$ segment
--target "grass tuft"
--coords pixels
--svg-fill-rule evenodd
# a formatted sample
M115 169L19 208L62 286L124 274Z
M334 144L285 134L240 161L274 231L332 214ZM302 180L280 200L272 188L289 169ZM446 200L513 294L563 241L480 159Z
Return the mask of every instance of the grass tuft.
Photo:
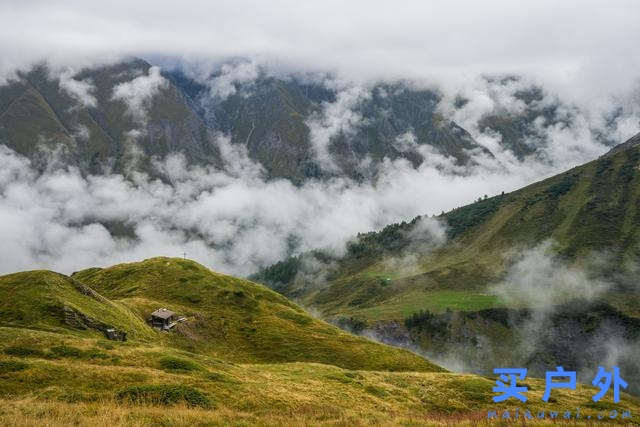
M175 357L168 356L160 359L159 363L162 369L170 371L194 371L203 369L199 365L193 362L188 360Z
M26 369L30 366L26 363L21 361L9 360L0 360L0 375L8 373L21 371Z
M29 347L23 346L11 346L4 349L4 353L8 355L19 357L38 357L42 358L45 357L45 353L41 350Z
M211 408L212 405L210 400L204 393L199 390L189 386L179 385L140 385L124 388L116 393L116 398L118 401L136 404L170 406L183 403L190 407L194 407Z

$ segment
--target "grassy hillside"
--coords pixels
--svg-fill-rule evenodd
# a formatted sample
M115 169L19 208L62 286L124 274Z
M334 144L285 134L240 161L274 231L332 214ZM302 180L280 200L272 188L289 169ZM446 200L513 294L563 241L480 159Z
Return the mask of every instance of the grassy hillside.
M124 264L104 269L91 269L76 273L71 277L47 271L24 272L0 277L0 318L5 326L69 333L75 336L100 337L108 326L128 333L129 340L147 343L151 342L238 362L311 362L328 363L350 369L417 371L441 371L439 367L412 353L376 343L344 332L324 322L315 319L282 296L258 284L215 273L192 261L181 259L155 258L138 263ZM164 306L187 318L170 333L156 332L145 323L151 312Z
M157 335L140 317L135 315L123 305L106 298L79 282L61 274L49 271L31 271L0 276L0 320L5 327L26 328L72 334L82 336L102 336L102 330L109 326L128 332L130 340L153 341Z
M0 422L5 425L49 425L72 424L111 425L118 424L137 425L250 424L273 425L324 424L354 425L387 424L448 424L465 422L474 425L486 418L488 410L515 409L513 404L493 405L493 379L471 375L440 373L394 372L349 370L329 365L308 363L238 364L162 345L112 341L17 328L0 327L0 377L3 386L0 392ZM531 410L559 411L581 409L582 416L608 414L611 409L631 411L635 420L640 409L640 401L623 393L621 403L613 404L609 401L591 402L594 388L581 385L577 391L559 391L548 405L539 400L545 387L541 379L527 378Z
M350 335L311 317L286 298L258 284L213 272L192 261L173 258L154 258L140 262L86 270L67 276L48 271L23 272L0 277L0 423L4 425L158 425L248 424L271 425L320 424L368 425L372 423L403 424L474 424L485 419L489 410L515 409L510 405L495 405L492 401L493 378L449 373L414 354ZM593 388L581 386L577 391L560 391L549 405L540 401L544 386L540 379L530 378L526 382L530 389L530 410L561 411L582 407L582 414L596 416L610 410L639 412L640 401L625 394L620 404L592 403ZM157 307L167 307L187 317L187 321L168 333L149 328L143 320ZM107 340L100 329L107 325L129 333L127 342Z
M640 146L633 143L637 137L621 149L614 150L608 155L517 191L484 199L444 214L439 217L447 226L448 242L437 249L424 250L415 247L409 237L421 219L391 225L380 231L361 235L349 246L347 255L339 259L318 251L287 260L264 270L254 278L321 310L328 316L351 316L365 320L402 319L414 312L425 309L441 312L447 309L477 310L501 306L501 300L487 293L487 287L503 279L511 255L519 250L536 245L552 238L556 255L568 263L580 265L591 254L605 254L607 262L599 273L617 285L607 300L629 314L637 315L640 300L636 285L618 272L626 265L640 259ZM304 271L307 257L326 265L326 284L308 283ZM394 261L411 259L410 269L404 263Z
M439 246L414 244L422 218L389 226L380 231L359 235L348 247L347 256L337 258L318 250L269 267L254 278L314 308L343 328L355 331L372 330L380 340L419 349L430 358L452 368L487 374L496 366L526 366L533 375L541 375L551 366L563 365L585 372L602 363L618 364L629 380L632 393L639 393L640 367L637 355L640 350L640 289L637 285L637 267L640 255L640 134L596 160L511 193L480 199L472 204L455 209L438 217L447 228L447 241ZM565 291L546 295L542 287L532 294L537 282L549 283ZM518 298L504 299L492 289L498 284L507 293L516 286ZM591 297L588 286L601 286L606 283L606 289ZM324 282L308 281L314 275L327 278ZM540 248L531 259L531 248Z

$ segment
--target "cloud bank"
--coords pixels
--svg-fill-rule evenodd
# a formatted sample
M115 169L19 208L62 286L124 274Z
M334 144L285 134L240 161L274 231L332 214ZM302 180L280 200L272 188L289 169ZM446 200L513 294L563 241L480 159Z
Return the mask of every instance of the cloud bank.
M58 63L74 62L79 65L130 55L149 57L176 56L194 58L226 58L249 57L295 69L332 71L351 79L403 78L440 80L455 84L481 73L511 73L532 75L561 92L586 100L623 92L638 78L636 71L640 63L637 42L640 37L640 5L633 0L555 2L550 0L521 2L490 0L479 3L469 0L424 2L408 1L400 6L381 1L325 2L301 2L282 0L268 3L250 0L209 2L192 0L178 6L165 2L139 1L134 4L120 0L102 4L72 0L60 5L44 1L27 2L8 0L0 4L0 77L7 78L19 67L25 67L45 58Z
M590 257L583 260L584 266L573 266L565 262L553 253L554 241L548 240L538 245L516 253L511 260L504 281L490 288L490 292L500 297L509 307L529 307L539 310L552 309L556 305L575 299L580 298L591 301L600 296L611 288L612 284L594 276L594 269L598 266L596 260L603 257Z
M134 171L127 177L115 174L83 177L76 169L63 166L53 158L44 172L38 172L28 161L0 145L0 234L3 238L0 260L0 272L4 273L33 268L49 268L68 273L76 269L159 255L178 256L185 252L192 258L218 271L246 275L294 253L317 248L327 248L340 253L353 235L418 215L439 213L486 194L494 194L518 188L541 171L521 165L518 171L476 165L461 176L425 161L417 170L405 161L385 161L376 183L360 183L338 178L327 181L310 181L298 187L285 180L266 180L261 166L249 159L243 146L230 144L228 138L220 136L217 141L225 165L224 169L190 166L181 155L173 155L153 161L164 182Z

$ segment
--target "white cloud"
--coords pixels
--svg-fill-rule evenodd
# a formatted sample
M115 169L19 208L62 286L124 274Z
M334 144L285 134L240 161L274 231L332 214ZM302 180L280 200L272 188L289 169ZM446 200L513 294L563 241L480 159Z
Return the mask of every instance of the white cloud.
M321 167L330 171L335 171L339 170L330 152L330 147L332 138L340 134L351 135L355 132L358 126L362 124L363 118L356 108L358 104L367 99L371 96L368 90L359 86L353 86L340 90L337 94L335 102L328 103L324 103L321 114L313 115L306 123L310 131L310 138L316 159Z
M292 236L297 238L299 250L327 246L338 250L351 235L420 214L437 213L469 202L482 195L506 192L592 159L608 149L594 138L594 130L605 130L618 142L638 130L639 107L637 41L640 37L639 3L632 0L513 3L505 1L406 2L400 6L386 2L324 2L190 1L179 6L148 1L95 3L72 0L62 6L43 1L29 2L10 0L0 3L0 83L44 58L55 69L78 70L135 55L157 63L173 60L202 64L199 81L208 82L213 94L221 98L231 95L239 84L248 85L265 68L282 72L328 74L339 83L336 102L323 105L322 113L309 119L314 151L326 169L336 168L328 150L331 138L340 132L350 133L363 123L356 105L368 97L372 81L403 79L420 86L438 87L445 97L441 107L446 118L455 120L497 156L474 155L475 165L463 168L425 144L415 148L425 159L417 169L402 160L384 162L376 183L355 183L348 180L311 181L299 187L281 180L265 181L260 167L247 158L243 148L218 140L228 171L190 166L177 155L163 160L160 166L171 179L171 185L153 181L139 174L82 177L76 170L49 170L40 176L24 161L0 146L0 235L9 243L1 245L0 272L40 266L68 270L158 254L179 254L186 248L189 255L216 269L243 274L284 257ZM546 145L538 157L520 160L501 148L498 135L478 131L477 119L490 112L522 113L524 105L513 95L532 82L545 88L544 103L561 99L572 119L571 125L536 126ZM143 126L152 96L167 84L158 67L114 88L113 97L126 103L129 113ZM85 105L92 106L94 95L90 80L75 80L71 72L61 78L61 87ZM98 221L124 221L135 231L136 239L115 239ZM494 85L481 76L509 73L525 76L504 85ZM135 161L138 129L133 129L127 149ZM394 142L401 148L417 146L409 133ZM469 99L465 107L453 108L457 94ZM604 117L618 107L623 112L609 124ZM197 230L197 237L187 237L185 230Z
M609 289L611 285L601 280L590 276L588 265L574 266L562 260L558 255L553 252L553 243L550 239L536 246L516 253L514 253L504 281L492 287L490 291L499 296L510 306L521 307L532 307L538 310L553 310L556 306L569 301L579 299L591 300L602 294ZM582 260L587 262L588 258Z
M412 151L416 150L418 146L416 137L414 132L411 130L397 136L392 144L394 148L400 152L405 152Z
M59 74L59 82L60 88L77 101L83 106L88 107L97 107L97 100L93 94L96 89L90 79L78 80L74 79L74 72L71 70L67 70Z
M128 113L137 121L141 124L146 123L147 119L148 110L153 97L163 88L168 87L168 82L160 73L160 68L156 66L151 66L148 71L148 75L142 75L136 77L130 81L118 84L113 89L112 99L125 101Z
M209 87L211 96L215 98L224 99L236 93L236 84L250 83L255 80L259 74L259 68L256 62L251 61L249 62L231 63L223 64L220 71L219 75L205 81Z
M565 98L580 99L583 104L611 95L624 93L638 77L639 60L637 41L640 37L639 6L635 0L614 0L606 2L569 0L560 4L550 0L513 3L505 0L487 0L480 4L470 0L456 0L449 2L405 1L401 7L383 1L313 2L280 1L267 3L252 0L208 2L193 0L179 5L142 0L134 4L120 0L99 5L75 0L58 6L45 1L27 2L6 0L0 6L0 80L11 75L16 68L24 68L43 58L62 64L94 62L129 55L148 57L175 56L190 58L263 58L297 70L330 71L358 81L385 78L420 79L455 85L475 75L511 73L532 75Z
M416 170L406 161L385 162L377 183L357 183L343 179L333 179L325 182L309 181L298 188L286 180L264 180L261 166L248 159L244 148L229 144L228 138L221 137L217 141L228 171L188 165L182 156L171 155L156 165L169 181L164 183L133 172L128 178L112 174L83 177L77 170L52 167L39 174L27 162L5 147L0 147L0 234L3 238L0 260L0 272L10 272L24 269L47 268L68 272L81 268L158 255L178 255L185 251L193 258L214 269L236 274L247 274L288 256L291 242L298 242L294 250L301 251L321 247L341 253L347 240L357 233L380 228L387 224L422 214L438 213L473 200L483 194L494 194L519 187L541 171L525 172L509 175L501 169L488 170L481 166L470 169L466 175L452 175L445 170L425 163ZM125 238L115 238L101 224L125 223L135 235ZM439 236L425 224L424 234L437 241Z
M83 141L88 141L91 135L91 133L88 127L84 125L78 125L74 130L73 135L75 139Z

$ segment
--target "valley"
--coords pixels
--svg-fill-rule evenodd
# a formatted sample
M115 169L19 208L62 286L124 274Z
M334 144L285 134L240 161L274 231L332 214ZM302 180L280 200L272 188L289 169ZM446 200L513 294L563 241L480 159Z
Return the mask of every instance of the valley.
M352 241L345 256L339 257L320 251L309 252L267 268L253 278L319 311L328 319L344 328L392 344L412 349L451 368L488 374L499 364L524 364L540 376L547 367L559 364L588 369L604 359L622 364L633 378L638 377L638 307L640 296L636 273L639 246L638 221L640 209L640 135L596 160L517 191L483 199L433 218L416 218L411 221L390 225L380 231L362 234ZM425 224L443 224L447 238L443 244ZM321 283L311 279L317 275L327 279Z

